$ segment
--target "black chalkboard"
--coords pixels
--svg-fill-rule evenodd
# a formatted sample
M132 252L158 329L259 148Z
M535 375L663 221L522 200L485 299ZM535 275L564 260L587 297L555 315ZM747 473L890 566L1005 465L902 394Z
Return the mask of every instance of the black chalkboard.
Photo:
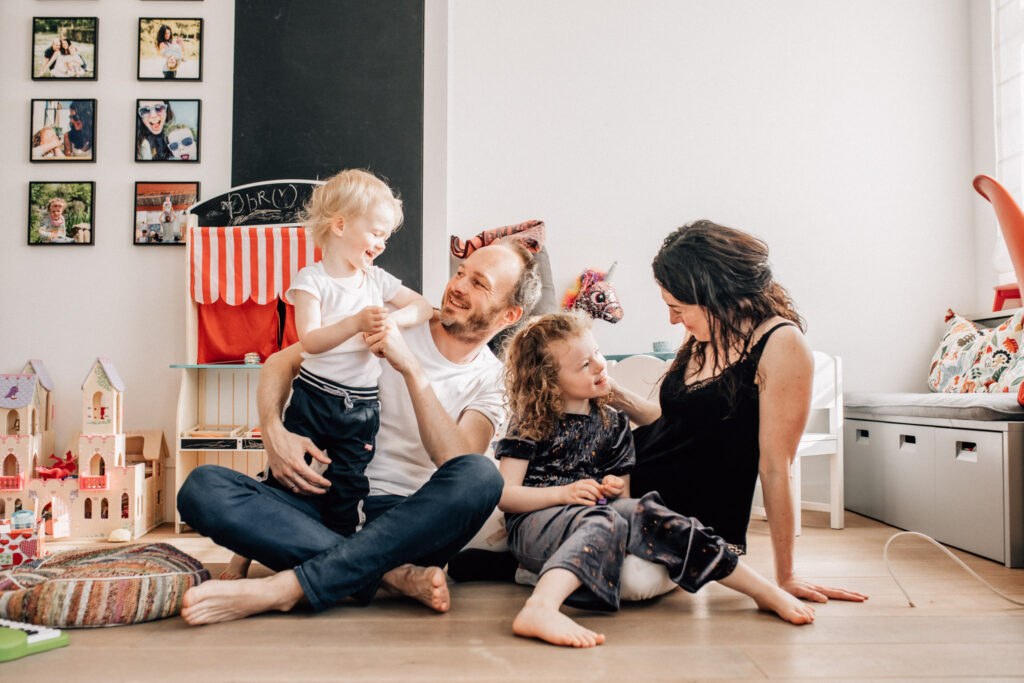
M424 0L236 0L231 187L282 178L306 178L323 180L345 168L365 168L383 177L403 200L404 226L389 239L387 249L376 263L419 292L422 285L423 72Z
M294 224L300 222L302 209L318 182L306 180L278 180L268 182L256 183L234 188L225 193L206 200L191 207L188 212L198 216L198 225L204 227L244 226L253 225Z

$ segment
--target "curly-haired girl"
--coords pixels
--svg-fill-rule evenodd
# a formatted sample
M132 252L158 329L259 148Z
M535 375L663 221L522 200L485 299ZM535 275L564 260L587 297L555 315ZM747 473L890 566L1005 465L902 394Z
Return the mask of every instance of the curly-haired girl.
M712 579L754 598L758 605L797 625L813 621L815 611L754 572L712 530L665 507L655 491L639 499L629 498L629 473L635 461L632 436L626 415L606 406L611 389L606 364L585 321L575 315L559 313L532 320L510 341L506 358L506 389L513 418L506 437L495 448L505 486L499 506L505 513L510 549L525 568L541 575L537 585L512 625L516 634L566 646L587 647L601 644L605 637L574 622L558 610L567 599L573 606L614 611L619 607L620 568L626 552L666 566L673 581L691 593Z

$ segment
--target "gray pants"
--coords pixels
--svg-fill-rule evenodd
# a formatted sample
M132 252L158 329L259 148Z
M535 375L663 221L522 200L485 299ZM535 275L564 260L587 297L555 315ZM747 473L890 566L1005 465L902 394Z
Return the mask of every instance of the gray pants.
M570 570L583 584L566 602L572 606L592 609L617 610L619 606L620 574L624 555L628 553L665 566L672 580L688 592L695 592L706 583L726 577L736 568L738 557L723 540L694 518L682 516L664 506L655 491L638 498L616 499L605 505L563 505L511 516L507 523L510 550L525 568L541 575L550 569L559 568Z

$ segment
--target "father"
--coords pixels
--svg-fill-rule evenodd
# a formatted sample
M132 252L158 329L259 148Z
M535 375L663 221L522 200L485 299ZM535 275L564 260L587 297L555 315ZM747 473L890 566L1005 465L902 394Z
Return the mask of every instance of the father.
M193 469L180 490L177 503L183 521L221 545L278 572L268 578L207 582L185 592L182 615L190 625L227 621L270 610L288 611L302 598L321 611L348 597L367 603L380 585L419 600L437 611L447 611L450 602L442 566L473 536L499 502L503 483L496 467L482 455L505 413L499 362L485 345L494 334L518 321L540 296L540 279L533 256L518 243L510 242L478 249L465 260L445 289L439 316L424 325L400 332L394 327L366 339L372 351L386 360L380 380L381 420L374 457L366 472L372 488L363 508L368 523L348 538L331 531L321 521L320 495L330 483L305 464L304 453L327 463L328 459L309 439L285 431L280 417L291 379L302 362L298 343L268 358L261 373L258 401L264 445L274 477L293 492L276 488L229 469L211 465Z

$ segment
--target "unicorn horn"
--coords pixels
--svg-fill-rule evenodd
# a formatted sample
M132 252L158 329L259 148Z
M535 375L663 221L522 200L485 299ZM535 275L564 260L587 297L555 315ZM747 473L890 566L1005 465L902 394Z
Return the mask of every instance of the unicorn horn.
M617 265L617 261L613 261L612 265L610 266L608 270L605 274L603 280L610 283L612 276Z

